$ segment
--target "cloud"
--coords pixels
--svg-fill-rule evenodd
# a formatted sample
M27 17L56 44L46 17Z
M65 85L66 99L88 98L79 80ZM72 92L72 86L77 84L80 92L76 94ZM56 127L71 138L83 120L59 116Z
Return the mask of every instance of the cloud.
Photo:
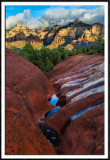
M102 7L94 9L88 10L87 9L82 7L82 8L67 9L63 8L51 9L46 10L45 14L38 20L36 20L33 18L31 16L30 10L24 10L24 12L22 13L16 14L18 15L8 17L8 19L6 21L6 28L8 29L16 25L17 24L24 24L29 26L30 28L35 29L39 29L43 27L51 27L56 24L60 25L61 26L68 24L69 22L73 22L75 19L79 18L85 22L85 23L92 24L97 22L104 23L104 8L102 5Z
M82 16L82 20L89 24L92 24L97 22L104 23L104 7L102 7L97 9L91 10L90 10Z
M6 20L6 29L9 29L13 27L18 24L22 24L27 25L29 21L30 21L32 17L30 15L30 10L24 10L24 12L23 13L19 13L14 16L9 16Z

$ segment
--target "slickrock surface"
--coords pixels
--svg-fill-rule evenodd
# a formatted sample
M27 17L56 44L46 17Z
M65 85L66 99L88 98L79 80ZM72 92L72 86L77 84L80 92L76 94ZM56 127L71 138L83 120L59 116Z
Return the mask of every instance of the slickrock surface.
M56 152L54 148L47 140L36 123L39 119L43 117L43 114L53 108L53 107L48 101L48 95L53 93L53 92L47 78L46 77L38 68L23 58L12 51L8 49L6 49L6 147L6 154L12 155L31 154L55 154Z
M104 57L101 55L77 56L73 56L66 59L62 62L57 65L49 72L48 72L46 77L38 68L29 62L8 49L6 49L6 154L13 154L17 155L26 154L36 154L34 155L43 154L60 154L83 155L104 155ZM52 95L56 96L55 91L60 100L57 103L58 109L57 111L55 110L53 115L52 112L54 107L48 101ZM50 116L44 117L44 115L50 113Z
M59 147L59 151L63 154L89 154L87 155L94 154L104 154L104 57L100 55L90 55L88 56L72 56L55 66L47 75L50 80L50 82L55 88L59 97L59 102L58 100L57 105L62 107L57 113L47 118L46 123L54 128L61 136L61 143ZM73 115L77 117L72 120ZM76 115L80 114L80 116Z
M63 150L65 154L83 155L89 155L93 154L97 155L100 154L104 154L104 119L103 115L104 111L104 106L100 106L99 108L94 108L94 109L90 111L78 118L71 122L71 123L66 130L63 136L62 135L61 146L61 150Z

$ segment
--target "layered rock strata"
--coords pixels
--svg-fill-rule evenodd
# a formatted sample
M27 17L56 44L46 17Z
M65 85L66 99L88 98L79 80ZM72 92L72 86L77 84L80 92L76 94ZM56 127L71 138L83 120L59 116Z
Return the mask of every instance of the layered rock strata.
M91 55L89 56L76 56L70 57L57 65L50 71L47 75L53 85L57 91L57 95L59 96L59 100L57 103L57 105L62 107L57 113L51 116L46 120L46 124L51 125L61 136L61 143L59 147L59 151L63 154L81 155L100 154L104 154L104 57L100 55Z
M16 41L22 40L29 41L31 37L31 41L33 41L36 43L43 43L44 46L49 46L49 48L56 47L57 47L60 45L61 45L65 46L69 44L73 44L74 39L75 40L79 41L79 45L85 41L93 42L97 42L99 36L103 38L104 40L104 25L100 23L96 23L92 25L84 23L84 22L79 19L76 19L75 21L63 26L55 25L53 27L41 28L41 30L37 31L28 28L27 26L18 24L19 25L17 25L11 29L6 31L6 42L9 43L15 41ZM75 43L74 45L76 46Z

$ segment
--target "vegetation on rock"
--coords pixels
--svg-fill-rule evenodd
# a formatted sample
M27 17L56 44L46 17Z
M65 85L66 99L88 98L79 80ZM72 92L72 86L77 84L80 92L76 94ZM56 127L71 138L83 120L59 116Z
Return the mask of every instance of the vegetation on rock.
M88 48L84 48L86 47L81 48L77 47L76 49L69 50L68 48L68 50L63 47L64 46L59 46L58 48L50 49L43 46L42 47L40 50L35 50L33 46L29 43L26 43L24 47L20 50L18 54L22 56L26 59L32 63L37 66L45 73L49 71L57 64L63 60L69 57L70 56L81 54L86 55L100 54L104 55L104 40L100 39L100 37L99 36L100 45L98 46L94 46L92 45ZM17 53L16 48L12 49Z

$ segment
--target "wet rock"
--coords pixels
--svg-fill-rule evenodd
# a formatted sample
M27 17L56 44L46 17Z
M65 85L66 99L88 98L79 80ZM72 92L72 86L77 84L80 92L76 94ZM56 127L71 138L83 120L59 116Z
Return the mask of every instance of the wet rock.
M86 109L86 108L95 104L98 105L96 104L103 103L104 101L104 93L102 92L100 93L98 93L84 98L74 102L68 103L59 110L59 112L53 115L46 120L46 123L56 128L55 129L57 128L58 131L61 132L61 130L70 117L74 114L81 111L81 110Z
M61 142L61 150L63 150L65 154L83 155L103 155L104 153L104 116L103 114L104 110L104 106L100 106L100 107L94 109L88 112L87 112L78 118L72 121L70 125L69 125L64 134L62 137Z
M62 106L62 108L65 104L66 106L67 101L66 100L66 96L61 96L59 100L56 105L58 106Z
M53 85L57 91L57 95L59 96L59 100L56 105L61 105L62 108L55 114L45 120L47 124L52 126L57 132L61 134L61 144L59 147L60 149L58 153L69 154L79 154L77 155L86 154L104 154L104 141L103 143L104 136L103 132L104 124L104 106L98 106L100 104L104 104L104 57L100 55L94 56L96 55L84 56L73 56L68 58L54 67L47 75L49 79L50 83L53 83ZM95 105L99 107L96 108L91 107ZM73 121L70 120L73 118Z
M100 55L78 56L73 56L66 59L62 62L57 65L47 74L49 81L43 73L39 69L10 50L6 49L6 153L9 154L76 154L80 155L83 154L89 154L87 155L95 154L99 155L104 154L104 106L102 105L96 108L88 109L90 107L96 105L96 106L104 102L104 57ZM57 92L56 95L60 96L55 103L55 105L61 105L61 108L57 107L55 108L50 104L49 100L55 92L53 91L52 84ZM56 153L55 148L51 145L57 146L57 153ZM39 121L40 118L43 121ZM42 116L46 113L44 117Z

